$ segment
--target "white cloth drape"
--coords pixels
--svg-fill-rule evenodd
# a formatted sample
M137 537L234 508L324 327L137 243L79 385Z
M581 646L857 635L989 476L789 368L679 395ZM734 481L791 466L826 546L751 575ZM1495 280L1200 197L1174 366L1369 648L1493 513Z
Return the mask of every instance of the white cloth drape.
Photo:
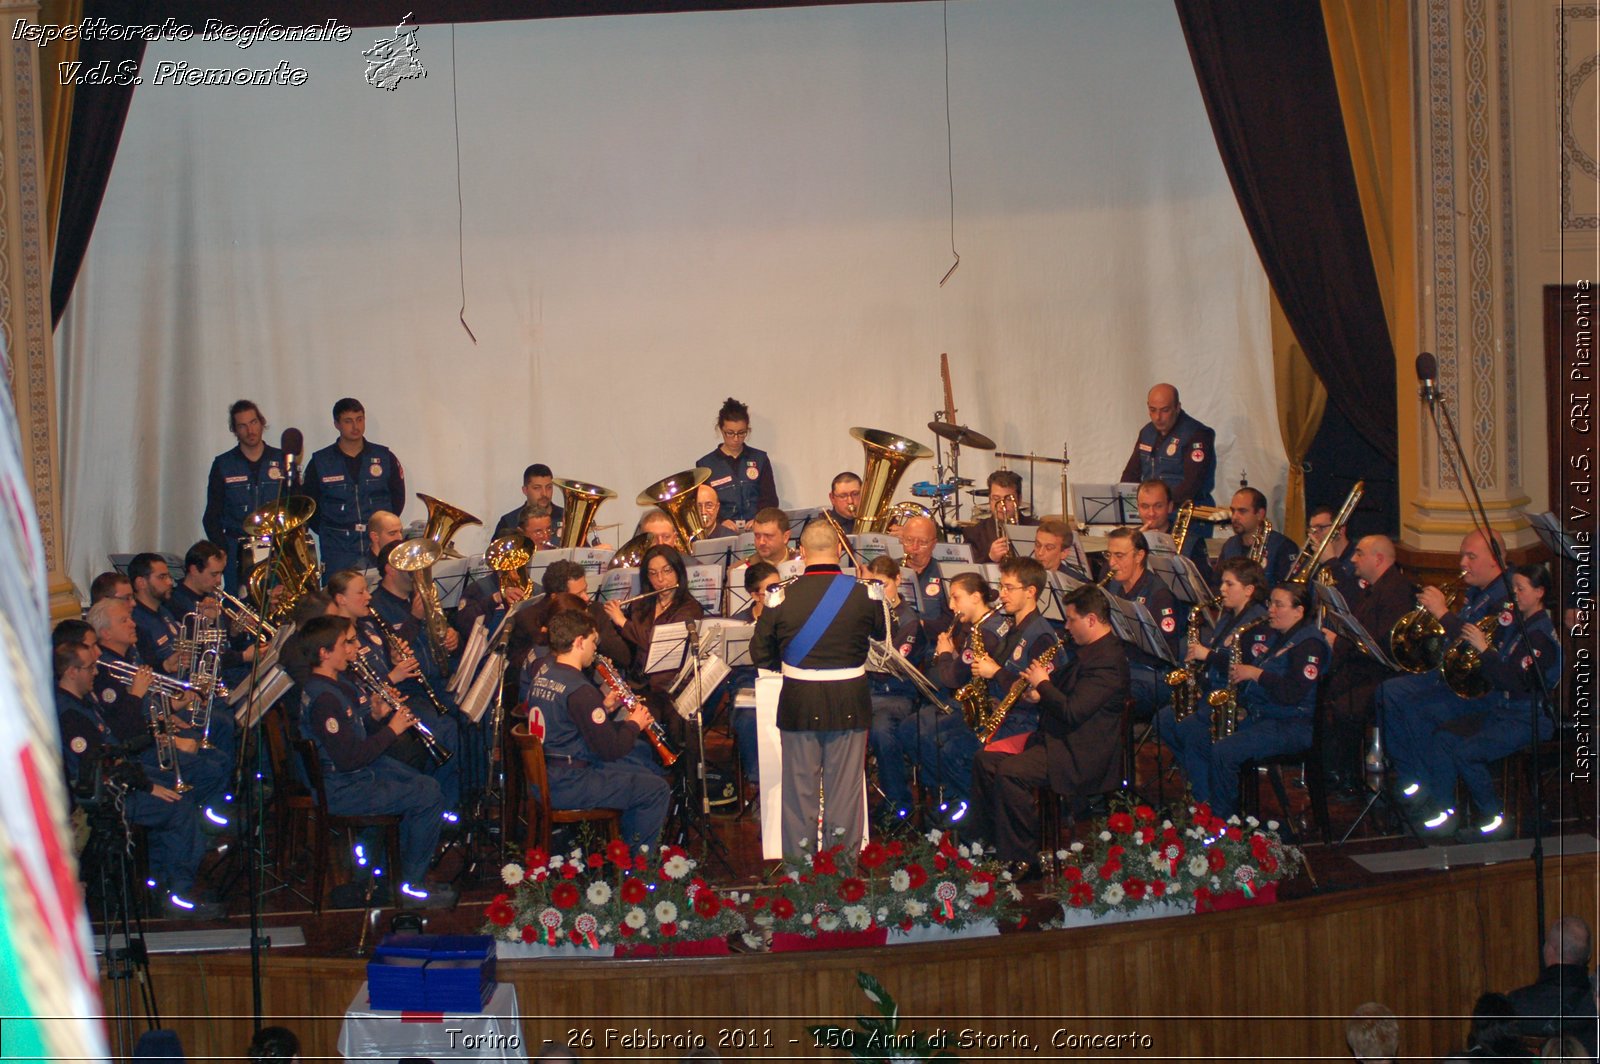
M461 326L450 26L422 26L418 39L426 76L385 91L364 84L362 51L382 32L359 29L347 43L152 44L96 230L59 342L69 570L82 587L113 550L182 550L197 537L210 458L231 446L225 407L238 396L257 400L273 428L303 427L309 449L332 441L331 404L346 394L365 402L369 437L399 454L410 485L492 520L519 501L520 471L533 460L620 491L599 521L634 523L633 494L713 447L713 415L727 394L752 405L753 445L770 451L785 503L819 505L834 472L862 466L852 424L932 439L924 425L942 404L937 355L950 352L959 417L1013 450L1057 455L1070 442L1074 481L1116 480L1144 417L1145 390L1158 379L1178 384L1187 409L1218 430L1220 487L1246 471L1269 495L1284 479L1272 386L1266 283L1223 173L1176 19L1169 5L990 0L948 8L958 271L938 288L950 261L941 6L913 4L476 24L455 29L467 309L476 347ZM158 63L269 67L283 58L309 72L303 87L153 85ZM1054 468L1039 474L1040 511L1058 509ZM969 449L962 473L981 481L993 465ZM905 481L933 479L931 463L917 464Z

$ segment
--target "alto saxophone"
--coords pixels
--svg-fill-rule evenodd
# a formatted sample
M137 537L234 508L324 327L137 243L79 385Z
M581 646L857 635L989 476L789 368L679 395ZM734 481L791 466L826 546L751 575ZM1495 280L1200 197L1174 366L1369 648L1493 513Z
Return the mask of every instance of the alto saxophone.
M1232 736L1237 730L1245 715L1238 701L1238 684L1230 683L1208 695L1208 702L1213 711L1211 717L1211 738L1214 743ZM1242 665L1246 633L1264 623L1264 619L1257 619L1236 629L1233 635L1234 641L1230 657L1230 666Z
M967 683L957 690L954 696L957 702L961 704L965 721L975 732L993 709L988 694L987 681L974 673ZM969 637L969 648L975 662L980 658L988 655L982 635L981 625L994 613L992 609L972 625Z
M1166 683L1171 686L1175 719L1181 721L1192 715L1198 707L1200 696L1199 663L1186 663L1184 667L1167 672ZM1192 607L1188 616L1187 645L1192 648L1200 644L1199 622L1205 612L1221 603L1221 596L1217 595Z
M974 730L981 743L988 744L1004 722L1013 705L1029 685L1025 678L1020 678L1014 682L1000 702ZM1041 663L1049 667L1062 647L1062 643L1058 640L1033 659L1033 663Z

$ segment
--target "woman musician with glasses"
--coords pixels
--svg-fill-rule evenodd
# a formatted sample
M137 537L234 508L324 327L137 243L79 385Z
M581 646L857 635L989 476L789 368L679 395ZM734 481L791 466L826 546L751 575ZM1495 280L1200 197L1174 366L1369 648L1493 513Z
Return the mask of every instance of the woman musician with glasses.
M720 515L722 521L731 523L740 530L745 530L760 510L779 506L771 462L766 452L745 445L750 433L750 413L746 404L730 397L723 404L717 416L716 428L721 438L720 445L699 459L695 464L712 470L712 476L707 483L717 494L721 504Z

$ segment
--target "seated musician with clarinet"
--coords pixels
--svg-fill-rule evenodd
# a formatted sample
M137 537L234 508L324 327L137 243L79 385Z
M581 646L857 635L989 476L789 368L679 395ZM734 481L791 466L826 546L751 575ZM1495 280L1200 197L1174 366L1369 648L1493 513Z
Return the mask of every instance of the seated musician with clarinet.
M297 634L286 668L301 688L300 725L302 733L312 738L320 764L330 812L337 815L399 815L400 854L387 856L399 865L398 900L402 908L437 908L454 906L457 894L450 886L424 882L440 834L447 803L436 781L383 753L418 722L405 703L382 701L376 704L343 676L361 647L352 620L342 616L313 617Z
M1039 838L1036 789L1047 785L1055 799L1070 802L1075 816L1084 811L1088 797L1114 790L1121 784L1121 717L1129 686L1127 656L1110 626L1110 609L1102 590L1083 585L1066 596L1063 608L1066 629L1077 650L1072 656L1058 655L1054 663L1038 655L1019 675L1038 701L1039 721L1018 754L980 751L974 765L972 807L966 832L993 844L1000 860L1029 863L1041 849L1054 850L1055 840Z
M424 608L410 572L399 570L390 561L400 543L392 543L383 548L378 558L382 580L372 591L369 617L384 638L390 666L398 666L406 657L416 660L418 670L397 684L416 716L452 751L461 749L459 731L454 715L455 705L445 686L450 661L438 659L437 652L452 653L460 643L459 633L446 625L441 647L436 648L428 637L423 617Z
M551 615L548 626L552 655L541 663L528 692L530 727L538 734L534 714L542 716L545 754L551 793L547 796L552 808L611 808L621 810L621 835L631 848L657 845L669 809L672 790L661 776L628 756L638 747L644 730L652 723L651 713L642 700L633 700L623 719L612 719L613 710L624 703L624 692L614 689L603 695L586 673L595 662L599 640L594 622L585 611L563 610Z

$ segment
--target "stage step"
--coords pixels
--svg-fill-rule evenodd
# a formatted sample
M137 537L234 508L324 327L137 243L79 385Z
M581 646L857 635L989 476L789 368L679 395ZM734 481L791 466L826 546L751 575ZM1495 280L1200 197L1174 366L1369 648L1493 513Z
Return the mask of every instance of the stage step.
M1351 857L1353 861L1371 873L1384 874L1422 870L1447 870L1452 867L1496 864L1528 859L1532 849L1532 839L1515 839L1493 842L1427 847ZM1600 839L1588 834L1567 834L1544 839L1544 853L1547 858L1600 853Z
M144 934L147 952L151 954L249 950L250 945L248 928L236 929L212 929L185 931L151 932ZM306 942L301 926L262 928L272 948L304 947ZM105 951L105 935L96 935L94 939L95 952L102 955ZM124 946L125 938L120 932L112 939L119 950Z

